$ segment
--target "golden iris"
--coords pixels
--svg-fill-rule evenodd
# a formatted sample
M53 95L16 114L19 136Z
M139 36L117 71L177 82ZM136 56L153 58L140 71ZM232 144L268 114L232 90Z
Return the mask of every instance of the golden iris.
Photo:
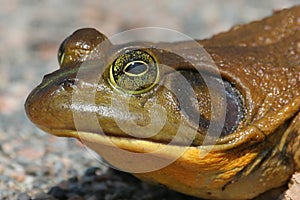
M132 94L140 94L148 91L155 86L158 80L159 73L159 69L156 61L152 55L147 52L143 50L132 50L127 52L126 52L121 55L115 59L110 68L110 82L115 88L127 93Z

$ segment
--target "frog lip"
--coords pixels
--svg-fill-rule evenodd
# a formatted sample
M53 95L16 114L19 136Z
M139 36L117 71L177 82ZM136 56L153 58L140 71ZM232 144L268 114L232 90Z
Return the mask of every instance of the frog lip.
M131 142L138 142L151 144L153 145L155 144L160 146L161 145L168 145L162 143L146 140L128 137L122 137L97 133L82 131L73 130L61 129L50 128L44 127L39 125L38 127L43 130L47 132L59 137L68 137L75 138L79 140L84 143L86 141L88 142L92 142L107 145L112 145L110 141L108 140L112 140L116 142L118 141L120 142L121 141L128 144L129 147Z
M89 142L96 143L104 145L111 146L113 145L112 141L118 143L122 142L120 143L126 144L127 148L126 149L130 150L130 146L133 142L137 143L150 144L155 146L168 145L162 143L146 140L128 137L122 137L91 132L63 129L58 129L45 127L40 125L37 126L44 131L45 131L59 137L68 137L75 138L82 142L84 144L85 142Z
M97 133L85 131L80 131L68 129L51 128L45 127L41 125L36 125L41 129L46 132L59 137L68 137L77 139L84 144L87 142L92 143L96 143L100 145L113 146L117 145L120 148L127 149L125 150L137 152L136 147L137 146L143 147L144 150L148 147L154 148L151 150L157 150L155 149L164 147L171 146L181 148L189 148L201 150L206 151L223 151L237 147L234 145L236 144L228 143L208 145L192 146L193 145L187 146L179 145L163 143L162 142L149 140L130 137L118 136L111 134Z

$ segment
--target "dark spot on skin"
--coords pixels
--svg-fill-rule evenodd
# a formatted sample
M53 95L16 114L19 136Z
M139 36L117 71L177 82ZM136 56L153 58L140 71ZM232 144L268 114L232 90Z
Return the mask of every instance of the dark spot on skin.
M68 79L64 80L61 84L62 85L65 87L73 87L77 85L78 81L78 79Z

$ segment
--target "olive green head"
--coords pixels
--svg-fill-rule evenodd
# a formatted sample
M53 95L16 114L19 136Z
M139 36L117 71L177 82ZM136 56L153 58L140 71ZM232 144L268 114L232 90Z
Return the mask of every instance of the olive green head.
M55 130L55 135L70 135L66 132L78 130L113 135L125 137L140 137L164 143L170 142L177 133L179 127L184 127L186 134L176 139L176 144L185 144L187 139L191 145L199 145L203 142L211 121L224 123L218 134L211 135L209 141L214 144L219 135L224 136L234 132L242 122L246 110L244 106L244 99L239 91L229 81L223 80L217 74L207 71L202 67L203 72L194 67L192 63L181 56L173 52L171 48L178 49L182 48L177 44L166 47L157 44L142 42L136 42L123 45L113 45L106 36L93 29L82 29L75 32L61 43L58 54L60 69L45 76L41 84L32 91L26 102L26 110L30 119L41 128L51 133ZM88 119L77 128L74 122L74 116L82 115L82 113L94 115L98 123L92 123ZM207 86L207 80L222 86L223 92L218 92L216 88ZM212 115L212 105L220 114ZM132 126L125 126L129 121ZM146 134L149 132L156 132L156 134Z

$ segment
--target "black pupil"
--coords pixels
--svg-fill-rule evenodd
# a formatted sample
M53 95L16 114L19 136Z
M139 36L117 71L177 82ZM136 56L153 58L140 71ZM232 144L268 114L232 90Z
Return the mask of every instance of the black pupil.
M147 69L147 67L145 63L139 62L133 62L124 70L126 73L135 74L133 75L138 75L146 71Z

